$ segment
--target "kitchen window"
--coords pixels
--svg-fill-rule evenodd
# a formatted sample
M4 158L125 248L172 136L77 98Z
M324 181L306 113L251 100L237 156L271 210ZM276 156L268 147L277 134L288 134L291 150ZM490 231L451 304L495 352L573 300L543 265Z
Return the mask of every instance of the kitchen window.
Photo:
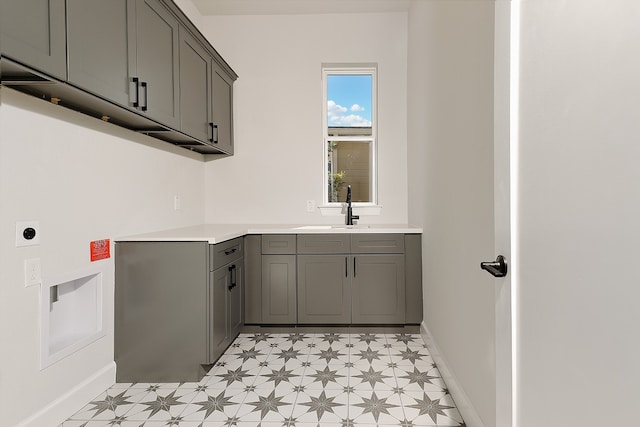
M341 66L324 65L322 69L323 97L324 187L324 206L341 206L346 199L347 186L350 185L352 190L352 201L355 206L377 205L376 94L376 78L377 66L370 64Z

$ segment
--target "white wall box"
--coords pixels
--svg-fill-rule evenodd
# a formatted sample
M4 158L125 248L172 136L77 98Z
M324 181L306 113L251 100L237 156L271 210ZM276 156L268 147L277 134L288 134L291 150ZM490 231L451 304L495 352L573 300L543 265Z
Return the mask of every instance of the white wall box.
M89 269L75 272L44 280L41 289L41 370L62 359L66 357L105 335L103 312L103 272L100 265Z

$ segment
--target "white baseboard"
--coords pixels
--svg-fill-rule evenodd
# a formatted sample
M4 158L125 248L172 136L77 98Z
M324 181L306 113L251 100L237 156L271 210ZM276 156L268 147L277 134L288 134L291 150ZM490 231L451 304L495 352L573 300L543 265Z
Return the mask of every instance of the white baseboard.
M485 427L482 421L478 415L472 403L457 379L448 366L445 359L443 358L436 342L423 321L420 328L421 335L430 352L445 383L465 423L466 427Z
M111 362L99 371L45 407L35 414L20 423L15 427L54 427L59 425L87 404L93 399L115 384L116 366L115 362Z

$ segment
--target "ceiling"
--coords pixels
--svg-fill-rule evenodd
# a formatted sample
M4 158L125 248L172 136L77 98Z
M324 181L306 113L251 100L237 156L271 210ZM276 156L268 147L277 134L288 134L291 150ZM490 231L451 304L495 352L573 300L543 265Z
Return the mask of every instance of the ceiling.
M395 12L407 12L411 0L192 0L195 5L202 15L268 15L297 14L320 14L343 13L372 13Z

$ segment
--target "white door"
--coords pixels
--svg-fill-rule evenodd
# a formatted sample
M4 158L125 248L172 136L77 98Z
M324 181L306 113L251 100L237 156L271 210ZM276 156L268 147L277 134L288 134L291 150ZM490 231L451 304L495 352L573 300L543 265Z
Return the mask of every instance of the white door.
M512 78L518 70L513 68L517 63L517 34L512 34L512 13L518 13L511 6L511 1L495 1L494 111L494 236L495 256L501 254L507 261L507 276L494 279L495 294L496 396L496 427L509 427L513 426L512 391L512 344L512 279L514 271L514 254L512 250L512 201L512 191L514 187L512 181L512 168L517 168L517 160L513 157L515 153L511 143L516 140L513 136L517 129L517 109L512 108L517 100L517 88L513 86Z

